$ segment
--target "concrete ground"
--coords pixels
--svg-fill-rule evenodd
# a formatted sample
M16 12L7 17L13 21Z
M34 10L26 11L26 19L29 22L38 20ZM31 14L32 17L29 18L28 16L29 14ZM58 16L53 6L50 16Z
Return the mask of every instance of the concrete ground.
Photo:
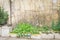
M27 39L21 38L17 38L5 37L0 37L0 40L60 40L60 39Z

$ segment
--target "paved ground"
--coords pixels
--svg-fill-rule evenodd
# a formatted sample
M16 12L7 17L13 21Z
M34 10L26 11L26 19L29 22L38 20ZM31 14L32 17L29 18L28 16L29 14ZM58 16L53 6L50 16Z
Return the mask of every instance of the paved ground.
M60 39L29 39L17 38L5 37L0 37L0 40L60 40Z

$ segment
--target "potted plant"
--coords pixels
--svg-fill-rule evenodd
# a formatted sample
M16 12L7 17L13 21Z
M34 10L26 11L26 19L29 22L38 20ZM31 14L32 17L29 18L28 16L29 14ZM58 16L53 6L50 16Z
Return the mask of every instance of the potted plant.
M9 30L8 31L9 27L7 30L7 26L5 26L7 23L8 19L8 15L7 11L5 11L1 6L0 8L0 24L1 30L2 32L0 33L2 33L1 36L8 36ZM2 28L2 26L3 26L3 27ZM5 34L4 35L4 33L5 33Z
M58 22L55 24L53 20L52 25L52 29L54 33L53 32L54 36L54 40L56 38L60 39L60 20L58 18Z
M12 33L16 33L18 36L19 37L28 37L26 38L31 37L32 34L36 34L40 32L36 29L38 28L28 23L18 23L16 27L13 29Z

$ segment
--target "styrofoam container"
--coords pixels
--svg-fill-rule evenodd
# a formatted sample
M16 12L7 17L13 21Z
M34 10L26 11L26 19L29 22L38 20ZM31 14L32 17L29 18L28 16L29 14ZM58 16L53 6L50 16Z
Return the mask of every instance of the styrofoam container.
M11 28L10 30L11 27L6 26L8 25L3 25L5 26L2 26L2 32L1 36L9 36L9 35Z

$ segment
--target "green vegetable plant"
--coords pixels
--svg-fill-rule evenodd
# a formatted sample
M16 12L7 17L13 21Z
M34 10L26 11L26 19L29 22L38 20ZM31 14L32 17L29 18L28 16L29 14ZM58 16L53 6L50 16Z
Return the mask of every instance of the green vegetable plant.
M0 25L3 25L7 24L8 17L8 13L5 11L4 10L4 9L0 7Z
M22 36L24 36L25 34L29 35L27 34L39 34L39 31L36 29L38 28L28 23L18 23L16 27L13 29L12 33L16 33L19 37Z
M60 21L59 21L55 24L53 20L52 25L52 30L55 32L60 32Z

